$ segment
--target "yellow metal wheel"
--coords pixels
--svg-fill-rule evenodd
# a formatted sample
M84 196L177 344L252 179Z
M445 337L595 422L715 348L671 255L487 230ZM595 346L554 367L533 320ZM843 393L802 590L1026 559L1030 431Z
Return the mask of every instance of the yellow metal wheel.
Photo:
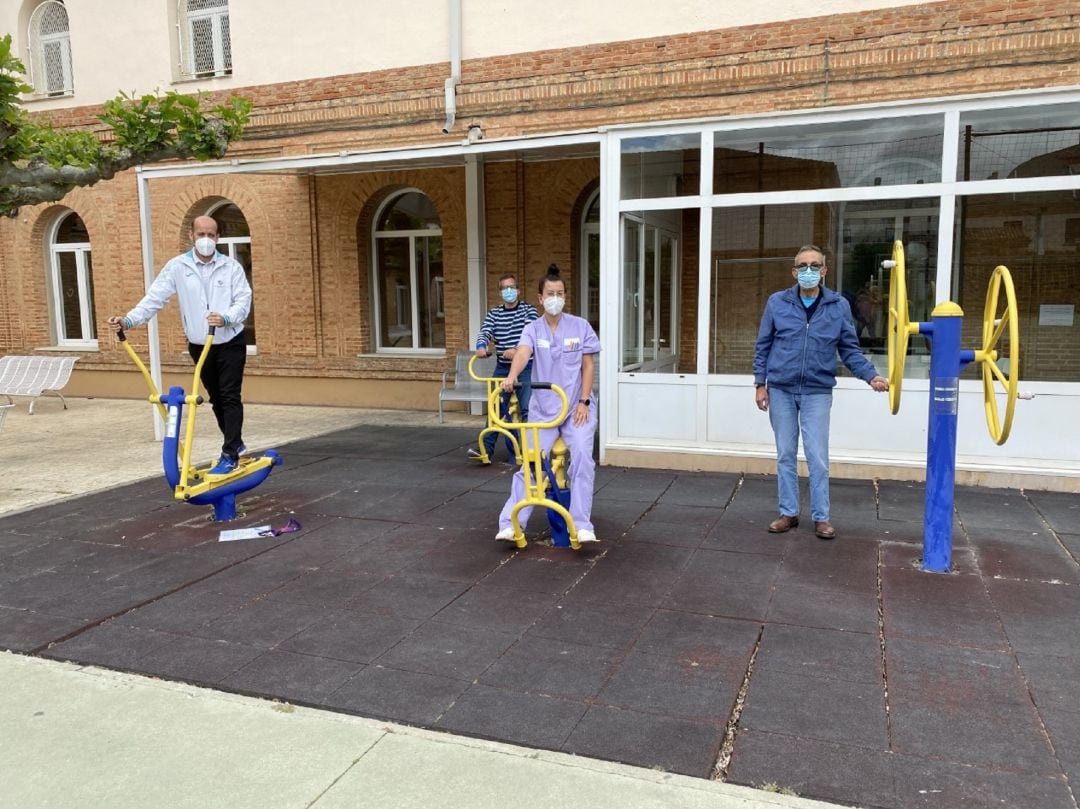
M998 265L992 273L988 287L983 320L982 349L976 352L976 360L981 362L984 393L984 404L989 432L994 441L1000 446L1008 439L1014 415L1019 377L1019 326L1014 284L1007 266ZM997 397L999 393L1006 396L1004 417L999 412ZM1001 359L1005 360L1006 372L999 363Z
M901 240L896 240L893 245L889 300L888 304L889 310L887 336L887 345L889 388L888 394L891 413L896 414L900 407L902 383L910 333L910 323L908 301L906 289L904 248Z

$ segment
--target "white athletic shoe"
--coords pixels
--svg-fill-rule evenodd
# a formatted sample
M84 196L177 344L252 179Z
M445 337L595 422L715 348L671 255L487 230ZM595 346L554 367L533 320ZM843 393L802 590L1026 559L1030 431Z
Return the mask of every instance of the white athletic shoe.
M514 542L515 540L513 526L501 529L494 538L498 541Z
M577 540L579 544L591 543L595 543L599 542L594 532L588 529L579 529L577 533Z

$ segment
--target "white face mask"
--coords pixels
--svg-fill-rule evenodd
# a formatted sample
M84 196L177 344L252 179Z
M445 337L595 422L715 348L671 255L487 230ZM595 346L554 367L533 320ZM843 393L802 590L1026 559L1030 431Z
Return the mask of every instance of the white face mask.
M557 296L551 296L543 299L543 306L546 313L553 317L558 316L563 310L565 303L565 298Z
M216 244L215 240L209 237L201 237L195 241L195 248L197 253L202 256L207 257L212 256L216 250Z

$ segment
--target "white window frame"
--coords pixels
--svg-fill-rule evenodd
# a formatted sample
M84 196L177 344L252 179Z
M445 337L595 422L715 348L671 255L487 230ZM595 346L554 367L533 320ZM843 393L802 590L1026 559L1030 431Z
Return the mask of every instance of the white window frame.
M422 190L415 188L405 188L391 195L378 207L372 221L371 277L374 336L376 354L410 354L445 355L446 347L419 347L420 331L420 269L417 262L417 241L435 236L442 237L443 231L442 227L410 230L398 230L380 231L376 229L385 212L392 207L403 197L411 193L418 193L430 199ZM411 293L409 302L412 321L412 345L408 347L382 346L382 322L384 315L380 306L380 294L381 286L378 243L380 239L409 238L410 283ZM405 294L400 285L395 293L403 298Z
M93 333L92 284L87 265L87 256L92 254L90 242L74 243L57 243L56 239L61 225L69 216L78 215L73 211L68 211L59 217L50 229L49 242L49 261L51 296L55 329L55 341L57 346L87 349L98 349L98 342L97 338L69 338L65 333L64 303L62 290L60 254L71 253L75 256L80 310L80 324L83 335Z
M52 98L70 96L74 94L70 23L65 4L59 0L47 0L34 8L29 21L27 42L30 43L29 51L29 76L34 96L38 98ZM39 30L46 9L54 5L62 10L69 25L65 31L42 34ZM49 62L45 55L45 47L51 44L57 44L60 48L60 67L61 75L57 77L50 74L48 68ZM63 89L56 91L50 91L50 79L59 78Z
M207 9L188 10L188 0L178 0L177 17L181 79L195 79L228 76L232 74L232 65L225 65L225 34L223 28L223 21L229 18L229 8L227 0L220 6ZM198 71L196 62L194 29L195 23L203 20L209 20L211 27L213 58L213 70ZM231 23L229 29L230 49L231 55Z
M249 246L249 253L252 241L250 236L219 237L217 243L218 251L238 261L235 254L235 246L245 244ZM230 201L226 201L212 207L205 215L213 217L216 212L230 205L240 208ZM257 344L249 343L246 347L247 355L257 355ZM252 292L252 296L254 300L254 272L252 268L252 277L249 282Z

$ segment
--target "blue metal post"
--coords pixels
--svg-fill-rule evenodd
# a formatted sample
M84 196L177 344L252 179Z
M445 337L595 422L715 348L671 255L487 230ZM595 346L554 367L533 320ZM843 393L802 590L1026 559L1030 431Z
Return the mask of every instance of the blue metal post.
M962 361L960 348L963 310L954 302L945 302L934 308L931 324L920 323L920 332L931 337L930 390L923 554L923 571L944 573L950 570L951 560L956 454L959 377Z

